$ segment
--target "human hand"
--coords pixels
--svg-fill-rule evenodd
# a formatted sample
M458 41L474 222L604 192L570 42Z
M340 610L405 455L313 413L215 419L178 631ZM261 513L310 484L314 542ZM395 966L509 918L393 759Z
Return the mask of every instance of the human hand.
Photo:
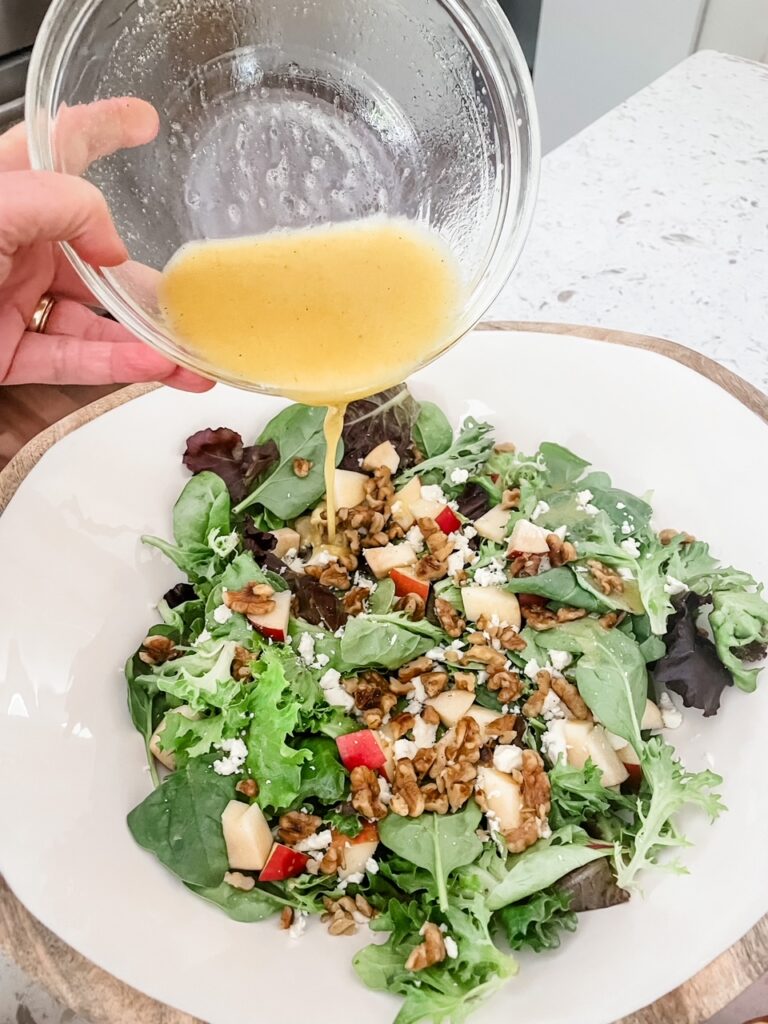
M96 266L112 267L130 258L114 227L105 200L96 187L76 175L101 156L153 140L159 125L155 110L141 99L110 99L62 111L58 128L66 142L66 174L30 170L23 124L0 136L0 384L41 383L97 384L160 381L182 390L201 392L213 387L213 383L175 364L135 338L126 328L86 307L97 302L56 243L66 241L81 258ZM47 294L56 299L42 334L27 328L42 297Z

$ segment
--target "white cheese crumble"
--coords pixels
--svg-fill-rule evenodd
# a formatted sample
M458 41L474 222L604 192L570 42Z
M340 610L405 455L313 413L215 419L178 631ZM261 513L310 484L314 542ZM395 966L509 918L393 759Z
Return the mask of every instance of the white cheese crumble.
M425 543L424 537L421 530L418 525L413 525L405 534L406 541L410 543L416 553L417 553L424 549Z
M453 576L464 568L465 563L464 554L460 551L455 551L450 554L447 560L447 575L452 577Z
M477 556L475 552L470 545L470 539L463 533L458 531L450 534L448 539L454 544L454 554L459 554L462 558L462 565L471 563L476 560Z
M306 853L327 849L331 845L332 839L332 833L330 829L325 829L315 833L293 845L295 850Z
M214 609L213 614L213 619L219 624L225 624L232 618L233 614L232 609L223 604Z
M236 738L223 741L216 745L216 749L223 751L227 756L213 761L214 772L222 776L229 776L240 771L247 757L248 752L247 747L242 739Z
M503 561L497 558L492 560L489 564L478 569L475 573L473 579L474 583L482 587L486 587L502 585L507 582L507 578Z
M478 532L476 528L468 524L462 530L463 535L468 541L473 539L477 536Z
M447 956L451 959L456 959L458 956L458 947L456 941L451 936L445 935L443 940Z
M205 643L211 639L211 633L207 629L203 629L198 636L196 641L195 646Z
M625 567L619 567L618 572L620 577L625 580L630 581L634 580L634 576L632 572L629 568Z
M486 819L489 831L493 835L501 831L501 823L497 814L491 810L486 810Z
M446 662L446 651L442 648L434 648L427 651L425 656L433 661L440 662Z
M451 473L449 478L451 483L458 485L464 484L468 480L469 472L467 469L459 468L455 468Z
M288 568L297 573L302 574L304 573L305 561L300 558L296 549L291 549L283 555L283 561Z
M542 716L545 721L551 721L557 719L562 719L566 717L565 708L559 697L554 691L550 690L546 696L542 708Z
M626 506L623 502L617 502L615 506L617 510L623 510L627 507Z
M326 701L331 705L340 707L348 711L354 706L354 700L352 696L346 692L340 684L341 675L336 669L328 669L320 679L319 684L323 690Z
M431 485L422 486L421 491L421 495L422 499L443 504L448 504L448 499L439 485L435 484Z
M566 536L567 532L567 528L564 524L553 531L553 533L562 540L564 540Z
M671 596L676 596L687 592L689 589L686 584L670 575L667 575L665 584L663 588L666 593Z
M339 888L343 890L350 884L360 884L364 879L364 874L361 872L357 872L349 875L340 883Z
M423 706L427 699L427 695L420 676L415 676L411 681L412 690L410 691L411 695L411 699L406 709L409 713L417 715L421 713Z
M628 535L632 533L634 529L633 525L627 520L623 520L621 527L621 531L623 535Z
M629 538L621 541L620 546L626 554L633 558L638 558L640 555L640 548L635 538Z
M420 716L414 719L413 734L415 746L419 749L428 748L434 745L436 740L437 728L437 724L429 724Z
M378 780L379 790L379 796L382 803L386 806L391 802L392 794L390 783L384 776L379 776Z
M530 659L526 664L523 671L526 676L534 681L539 672L543 670L541 666L538 663L536 659Z
M301 635L298 646L298 654L305 665L311 665L315 657L315 641L314 636L310 633L306 632Z
M567 746L565 737L563 721L555 720L550 722L547 729L541 736L541 749L544 754L553 766L561 757L565 762L567 759Z
M493 754L493 765L497 770L505 773L509 773L522 767L523 757L523 751L519 746L502 744L495 747Z
M295 912L293 920L288 930L290 938L298 939L304 934L306 927L308 915L305 912L300 911Z
M359 571L355 574L353 582L354 586L366 589L372 592L376 589L376 583L361 575Z
M365 868L366 873L373 875L377 874L379 870L379 866L377 862L374 857L371 857L366 861Z
M551 649L548 653L549 660L554 669L561 672L572 663L572 655L565 651Z
M592 492L589 489L578 492L577 497L577 506L578 510L590 515L598 515L599 509L591 503L594 496Z
M660 694L658 701L658 705L661 715L664 728L672 730L679 728L683 720L682 712L677 708L669 694L665 691Z
M399 760L404 758L413 759L419 749L415 742L402 738L395 742L393 750L395 760Z
M546 501L540 500L535 507L531 515L531 519L535 520L550 511L550 506Z

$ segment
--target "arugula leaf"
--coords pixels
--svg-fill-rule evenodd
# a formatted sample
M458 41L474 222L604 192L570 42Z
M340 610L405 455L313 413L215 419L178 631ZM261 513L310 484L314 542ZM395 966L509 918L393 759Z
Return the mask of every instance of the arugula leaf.
M619 630L605 630L596 619L585 618L546 632L537 637L537 642L547 649L559 649L573 652L574 646L582 655L576 664L575 675L579 692L596 718L610 731L622 737L638 751L642 745L640 727L648 689L648 682L645 662L637 644Z
M342 435L344 446L344 456L340 464L342 468L358 472L361 460L382 442L390 441L400 457L400 468L405 468L413 464L412 433L419 411L419 406L404 383L371 396L351 402L347 407Z
M425 620L415 622L398 613L391 613L386 615L358 615L349 620L340 644L340 656L346 664L361 667L378 667L388 669L395 669L423 654L438 643L442 636L442 631Z
M300 515L321 497L325 490L323 469L326 447L323 431L325 412L323 408L294 404L285 408L270 421L258 439L257 444L274 441L279 449L279 459L274 467L233 510L239 514L257 504L284 520L292 519ZM293 469L294 459L300 457L312 463L307 477L298 478ZM340 442L336 460L337 465L343 451L343 443Z
M415 819L389 814L379 825L380 840L390 850L416 865L427 870L435 879L440 910L448 910L447 878L454 869L472 863L482 850L482 844L475 832L481 817L481 812L475 801L470 801L462 811L449 815L425 814Z
M301 738L301 750L309 753L307 760L301 765L300 786L296 802L302 803L309 799L316 799L325 805L337 803L343 799L346 793L348 776L339 759L337 745L333 740L324 736L307 736Z
M440 483L447 494L457 492L464 485L455 485L450 482L451 473L458 469L466 470L472 475L485 462L493 448L492 427L489 423L480 423L469 416L463 423L458 435L449 448L440 454L424 460L416 466L399 475L398 482L404 483L417 473L422 482L428 484Z
M261 921L273 916L280 911L285 904L259 886L247 892L236 888L222 881L219 885L208 887L186 883L189 889L205 900L219 907L232 919L239 922L250 923Z
M534 594L555 602L573 607L584 608L589 611L604 611L608 606L602 594L589 592L580 586L572 569L566 566L548 570L535 576L525 577L516 577L508 581L504 588L512 593Z
M229 801L235 797L235 779L216 775L207 761L196 759L171 774L128 815L128 826L137 844L154 853L164 865L185 882L204 887L218 887L229 867L220 817Z
M516 950L528 948L536 952L559 948L563 931L574 932L577 926L577 915L570 909L571 897L569 893L555 889L548 889L537 893L525 900L497 911L493 917L493 923L502 930L511 949Z
M432 458L442 454L449 449L453 440L453 431L447 418L440 408L432 402L421 402L418 416L413 429L413 440L424 458Z
M644 784L640 797L638 816L640 823L631 851L627 854L618 844L615 853L615 865L618 886L631 891L635 886L636 877L643 869L657 864L659 855L666 849L689 845L674 826L673 817L686 806L701 808L713 821L724 809L720 796L713 790L722 783L722 778L710 771L689 774L675 756L674 750L659 737L652 737L645 745L641 755ZM680 872L685 869L674 863L669 867Z
M740 655L741 650L757 644L765 654L765 646L768 642L768 604L760 593L718 590L712 594L714 608L709 617L719 658L732 674L735 685L747 692L753 692L756 688L759 669L747 669L743 666Z

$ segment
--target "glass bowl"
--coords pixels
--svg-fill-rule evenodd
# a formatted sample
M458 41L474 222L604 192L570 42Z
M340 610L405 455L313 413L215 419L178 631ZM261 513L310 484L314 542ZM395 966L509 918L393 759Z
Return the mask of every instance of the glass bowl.
M143 340L186 367L232 384L261 391L279 391L221 370L185 347L166 326L155 291L159 273L184 242L235 237L382 215L407 217L436 229L460 261L467 298L458 321L440 351L452 345L481 318L506 281L520 253L531 222L539 171L538 129L529 72L514 33L494 0L53 0L32 53L26 98L30 158L33 168L81 174L102 190L131 260L115 269L92 268L65 245L66 253L101 305ZM153 142L104 156L82 170L57 128L67 107L127 95L151 102L160 116L160 129Z

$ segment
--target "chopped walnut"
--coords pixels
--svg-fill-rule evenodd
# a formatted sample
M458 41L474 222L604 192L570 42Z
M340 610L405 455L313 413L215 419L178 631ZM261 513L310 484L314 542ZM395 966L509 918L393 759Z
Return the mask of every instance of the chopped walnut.
M393 792L390 808L393 812L401 816L419 817L425 810L425 801L417 782L414 766L411 760L406 758L402 758L396 762L394 775Z
M447 814L449 807L449 799L448 794L439 792L437 784L432 783L421 786L421 791L424 797L425 803L425 811L438 814Z
M453 674L453 680L455 689L470 692L474 692L476 687L476 673L460 671Z
M599 561L594 559L586 561L591 575L597 583L600 589L604 594L609 595L612 593L622 593L624 589L624 580L616 571L608 567Z
M435 603L435 612L442 628L450 637L455 639L461 636L466 627L466 623L457 610L451 603L441 598L436 598Z
M417 676L429 671L434 667L434 662L426 657L422 656L401 667L398 672L398 677L401 682L409 682Z
M390 541L401 539L405 538L405 529L397 523L391 523L387 528L387 535Z
M444 690L448 683L448 673L444 671L434 671L421 674L421 680L425 691L430 698L436 696Z
M235 787L236 791L242 794L248 798L253 799L259 795L259 785L255 779L250 778L241 780Z
M415 720L414 715L408 712L403 712L391 720L388 724L388 729L394 743L401 738L414 728Z
M313 467L312 461L298 457L293 459L293 471L294 475L300 478L306 478Z
M503 654L486 644L473 644L464 654L464 659L465 663L476 662L485 665L490 676L503 670L507 660Z
M412 950L405 964L407 970L416 972L425 969L443 961L446 956L446 949L442 933L436 924L429 922L423 927L423 942Z
M348 570L337 561L331 563L326 566L305 566L305 573L317 579L321 586L331 589L337 589L345 591L350 589L351 583Z
M487 637L491 638L491 643L498 640L498 646L506 650L520 650L526 648L526 641L520 637L516 628L512 626L499 624L495 626L484 614L477 620L477 626L481 633L474 633L469 637L469 642L483 644L488 642Z
M543 555L535 554L522 553L517 555L509 563L509 572L512 577L520 578L536 576L539 572Z
M521 825L503 834L511 853L520 853L532 845L539 839L551 807L550 790L550 782L540 755L532 750L524 750L521 774L521 790L523 806Z
M479 752L481 745L481 738L480 727L475 719L468 717L464 717L447 733L443 740L447 762L465 762L476 763L479 759Z
M364 612L366 602L370 594L370 589L363 587L354 587L345 594L342 602L345 612L351 616L356 616Z
M394 487L391 480L391 472L388 467L380 466L374 472L374 476L365 482L365 502L371 508L378 511L387 510L387 515L394 495Z
M323 821L318 815L311 815L301 811L292 811L282 815L279 820L278 836L282 842L288 845L293 845L316 833Z
M284 930L289 929L293 922L294 918L294 911L292 907L286 906L282 910L280 916L280 928Z
M412 760L415 773L419 780L423 779L431 769L434 764L438 754L438 748L434 746L422 748L417 751Z
M555 612L536 606L530 606L521 609L527 625L537 631L543 631L551 629L562 623L583 618L587 615L587 610L578 608L562 607Z
M438 788L443 788L446 792L451 810L456 811L463 807L471 796L477 775L477 766L467 761L462 761L456 764L446 766L438 781Z
M446 576L448 567L446 559L442 561L430 554L423 557L418 561L414 567L413 572L416 577L424 581L436 581L441 579Z
M409 593L399 599L396 605L397 610L402 612L414 621L420 621L424 619L426 608L425 601L420 595L413 593Z
M516 445L512 442L499 442L494 445L493 451L497 453L513 453L517 451Z
M600 616L598 620L601 626L606 630L614 628L624 620L625 616L625 612L611 611Z
M356 933L359 919L369 920L375 916L376 912L363 895L359 894L353 898L346 895L335 901L327 897L322 898L326 912L321 916L321 921L328 924L329 933L333 935L351 935Z
M274 594L273 588L268 584L253 582L246 584L241 591L224 590L222 595L224 604L234 612L247 615L260 616L265 615L273 611L275 607Z
M431 517L420 517L417 521L418 526L425 540L427 547L434 558L441 562L446 561L454 549L453 543Z
M566 563L576 561L578 557L575 546L571 543L562 539L554 533L549 533L545 539L549 548L549 554L550 562L553 567L560 567Z
M353 769L350 776L351 784L351 803L355 810L370 820L379 820L386 816L387 810L380 798L380 791L378 777L371 769L364 766L358 766Z
M489 676L486 684L488 689L497 693L498 698L502 704L509 704L518 699L522 693L523 687L522 682L518 673L507 670L502 670Z
M552 676L551 681L551 688L570 712L574 719L585 721L592 721L592 716L586 704L580 695L576 686L561 676Z
M142 648L139 652L139 658L144 664L153 665L158 665L179 656L172 639L161 635L154 635L152 636L147 636L142 643Z
M439 715L433 706L427 704L423 709L421 717L426 724L437 726L440 724L440 719Z
M324 875L330 875L336 873L340 867L344 866L343 848L337 846L331 845L325 853L320 863L320 872Z
M502 744L511 744L517 736L517 732L518 720L516 715L506 714L491 721L486 727L486 736L496 739Z
M665 529L659 532L658 537L661 544L665 546L669 545L677 536L682 536L682 544L690 544L695 542L695 537L687 532L679 531L675 529Z
M523 706L522 711L524 716L528 718L535 718L541 715L546 697L551 688L552 676L547 670L537 672L535 681L537 686L537 691L532 694Z
M503 492L501 504L502 509L507 510L511 510L519 508L521 493L519 488L505 489Z
M234 656L231 669L232 677L237 680L247 680L252 678L251 662L256 658L256 654L239 645L235 647Z
M584 618L587 614L586 609L564 606L557 610L556 615L557 623L560 624Z
M224 874L224 882L234 888L246 892L251 891L255 886L255 880L252 876L246 875L237 871L229 871Z

